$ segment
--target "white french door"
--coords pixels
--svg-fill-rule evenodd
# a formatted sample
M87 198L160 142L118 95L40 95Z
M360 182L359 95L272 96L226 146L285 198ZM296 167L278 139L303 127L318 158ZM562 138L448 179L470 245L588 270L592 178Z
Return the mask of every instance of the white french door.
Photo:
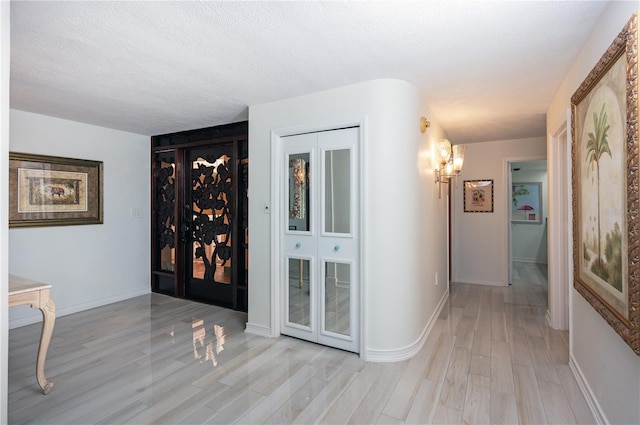
M359 278L358 274L359 254L358 231L359 203L358 152L359 128L344 129L282 137L283 169L280 191L283 199L280 236L283 256L281 261L282 291L282 320L281 333L326 345L359 353Z

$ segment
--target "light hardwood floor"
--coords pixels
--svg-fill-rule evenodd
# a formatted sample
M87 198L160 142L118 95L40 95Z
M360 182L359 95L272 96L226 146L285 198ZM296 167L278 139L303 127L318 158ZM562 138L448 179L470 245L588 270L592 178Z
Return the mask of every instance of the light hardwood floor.
M567 333L550 329L545 322L546 288L544 273L533 265L519 264L516 270L513 286L509 288L452 284L450 298L421 351L409 361L385 364L365 363L353 354L289 338L267 339L243 333L247 315L224 309L153 294L58 318L47 362L47 376L56 383L50 395L43 396L34 378L39 323L10 331L9 356L9 423L84 424L107 423L147 424L262 423L382 423L495 424L595 423L567 364Z

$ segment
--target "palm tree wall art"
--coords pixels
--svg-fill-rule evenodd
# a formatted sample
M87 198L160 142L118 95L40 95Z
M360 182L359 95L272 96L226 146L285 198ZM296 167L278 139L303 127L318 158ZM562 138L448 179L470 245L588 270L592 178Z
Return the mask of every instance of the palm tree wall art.
M592 269L595 274L607 281L607 277L602 266L601 241L601 237L600 216L601 212L600 201L600 160L603 155L607 154L611 157L611 152L607 138L607 133L610 127L607 123L607 114L605 110L606 104L603 103L598 116L594 111L593 115L594 131L588 133L588 141L586 146L587 156L587 161L589 164L587 171L589 176L589 169L593 173L594 163L595 165L596 194L597 198L597 209L596 213L597 219L597 230L596 234L597 240L597 257Z
M640 261L638 256L640 219L639 209L640 197L637 189L640 178L640 169L638 120L640 109L638 90L640 86L638 52L640 10L633 15L571 97L572 179L574 287L636 353L640 356L640 278Z

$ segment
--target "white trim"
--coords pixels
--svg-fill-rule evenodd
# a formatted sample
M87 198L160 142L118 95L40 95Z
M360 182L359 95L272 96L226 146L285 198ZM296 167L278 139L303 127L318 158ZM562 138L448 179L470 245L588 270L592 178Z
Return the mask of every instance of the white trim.
M479 279L471 277L465 278L467 277L455 277L457 278L452 282L457 283L476 284L480 285L491 286L501 287L502 286L508 286L508 282L502 281L502 282L494 280L487 280Z
M268 338L272 338L272 329L269 327L257 324L246 322L245 333L259 336Z
M548 326L552 328L551 315L550 311L548 308L545 313L545 318Z
M569 361L569 366L587 403L589 408L595 419L597 424L602 425L611 423L607 419L605 414L586 379L572 354L570 354Z
M358 167L360 175L358 180L359 188L359 213L357 218L357 222L359 226L359 245L358 249L359 253L358 265L359 287L359 318L360 330L359 334L360 342L360 356L362 360L368 361L368 357L366 353L366 338L368 325L366 311L367 306L365 301L367 286L363 283L369 281L367 272L366 261L368 257L367 252L367 244L366 242L368 234L366 230L367 221L364 212L370 210L367 203L367 186L368 179L364 176L367 176L367 162L365 159L365 152L368 146L365 142L368 138L368 118L365 116L360 119L359 126L359 139L358 143L359 161Z
M142 289L95 300L62 308L56 310L56 317L59 317L99 307L144 295L150 294L150 287ZM9 324L10 329L11 329L35 323L40 322L42 318L40 314L36 314L11 320ZM55 302L55 293L53 293L52 297Z
M512 257L512 262L521 262L525 263L542 264L546 265L548 263L540 262L535 258L527 257L529 258L517 257Z
M0 185L3 195L0 201L0 307L0 347L0 424L8 424L8 347L9 343L8 320L8 272L9 233L8 222L8 197L5 190L8 186L8 166L10 114L10 67L11 33L10 29L11 23L10 17L11 1L0 1Z
M552 328L564 330L569 328L568 314L569 292L568 287L571 281L569 273L569 260L571 245L569 238L571 234L567 215L570 211L570 205L571 195L567 193L571 186L570 173L570 109L567 109L567 119L554 134L548 136L548 145L547 149L550 154L548 162L548 212L549 216L548 241L548 295L549 323Z
M443 295L436 309L427 323L420 337L413 343L403 348L390 350L380 350L370 349L366 350L366 361L375 362L397 362L406 360L417 354L423 347L431 331L448 299L449 291L447 290Z
M280 243L279 230L281 226L280 221L280 201L279 172L281 165L281 161L280 157L282 153L280 139L280 135L272 130L271 133L271 230L271 259L270 263L271 271L271 330L270 337L276 337L280 335L280 286L278 283L281 279L280 275L282 259L280 257Z

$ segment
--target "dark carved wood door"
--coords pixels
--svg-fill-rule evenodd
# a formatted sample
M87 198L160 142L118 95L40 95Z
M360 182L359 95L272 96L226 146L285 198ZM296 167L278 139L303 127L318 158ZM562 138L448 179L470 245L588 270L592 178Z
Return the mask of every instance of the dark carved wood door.
M152 252L152 287L153 291L247 311L247 254L248 250L247 207L248 165L246 132L230 137L218 137L210 139L208 129L203 129L201 136L204 140L189 140L196 138L192 132L185 132L189 137L172 137L167 140L182 142L166 145L167 136L156 136L151 140L155 142L153 162L154 184L154 210Z
M232 283L232 265L233 229L234 192L233 147L233 143L222 143L209 147L194 148L187 151L189 176L186 180L184 222L185 255L188 259L185 263L188 276L185 282L185 295L190 298L201 299L223 305L231 306L233 302Z

